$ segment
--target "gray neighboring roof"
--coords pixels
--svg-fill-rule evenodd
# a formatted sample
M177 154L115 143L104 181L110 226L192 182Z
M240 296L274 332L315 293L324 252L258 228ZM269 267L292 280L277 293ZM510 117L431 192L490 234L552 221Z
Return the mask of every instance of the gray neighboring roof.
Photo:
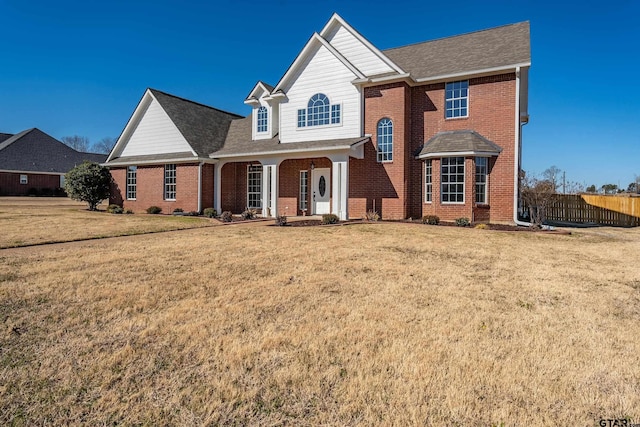
M439 132L427 141L419 152L418 157L421 158L436 157L444 153L472 153L497 156L502 151L501 147L474 131L470 130L453 131Z
M154 89L149 89L189 144L200 157L207 157L209 153L222 147L231 121L243 117L240 115L234 114L168 94Z
M350 148L360 142L367 141L369 137L363 137L316 141L311 141L288 143L280 143L278 135L270 139L260 140L252 140L252 121L251 115L245 118L233 121L229 129L224 147L210 154L211 158L234 157L282 153L289 152L300 152Z
M75 150L36 128L32 128L19 133L3 141L0 145L0 170L6 170L32 172L65 173L84 161L90 161L100 163L106 161L107 155L100 154L79 152Z
M382 51L386 56L403 69L411 74L414 79L425 79L520 64L531 62L530 47L530 28L529 21L523 22L475 32Z
M1 133L0 134L0 143L1 143L6 140L14 136L13 134Z

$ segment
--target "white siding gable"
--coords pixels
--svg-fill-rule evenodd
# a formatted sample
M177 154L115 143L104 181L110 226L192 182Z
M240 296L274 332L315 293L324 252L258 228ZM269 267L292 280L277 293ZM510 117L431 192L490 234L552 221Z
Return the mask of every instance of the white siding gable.
M334 25L329 32L325 35L325 39L351 63L366 76L372 76L396 71L393 69L352 34L348 29L341 25Z
M184 152L191 152L195 155L191 147L181 134L178 129L158 102L158 101L152 98L151 102L133 130L121 154L122 157L129 156L173 153Z
M296 70L296 74L289 80L288 87L283 88L287 95L287 101L280 105L280 139L282 143L292 142L348 138L361 136L361 98L360 91L350 82L357 77L344 63L324 46L318 43ZM336 125L297 128L297 109L306 109L309 99L317 93L324 93L332 104L341 104L341 123Z

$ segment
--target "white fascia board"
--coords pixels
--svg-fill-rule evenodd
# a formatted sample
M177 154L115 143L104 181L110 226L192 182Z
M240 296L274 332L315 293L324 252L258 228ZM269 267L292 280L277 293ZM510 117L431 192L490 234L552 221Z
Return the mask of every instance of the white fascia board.
M117 162L119 161L101 163L100 165L106 167L136 166L139 165L152 165L175 164L191 163L200 162L214 164L218 162L216 159L198 157L196 158L179 158L173 159L153 160L131 161Z
M346 145L342 146L328 147L304 148L301 148L286 150L268 151L251 153L229 154L216 155L214 152L209 157L217 159L226 158L251 159L261 156L276 156L288 154L301 154L306 155L307 153L311 153L315 154L323 152L348 151L354 146L352 145ZM300 157L304 158L305 156Z
M411 77L410 73L402 73L404 74L393 75L376 78L353 79L351 83L355 85L360 85L364 86L369 85L376 85L384 83L405 82L410 85L415 85L415 81Z
M244 104L251 105L258 105L259 103L258 99L254 98L249 98L244 101Z
M122 152L134 129L140 121L142 117L142 111L147 109L153 99L149 89L147 88L140 100L136 108L129 119L118 139L115 145L111 151L106 161L107 163L113 158L115 154Z
M0 169L0 173L13 173L20 174L41 175L54 175L61 176L59 175L64 175L67 173L61 172L48 172L32 171L12 170L8 170Z
M324 46L339 60L348 68L353 72L356 77L360 78L364 78L364 75L354 66L342 56L339 52L317 33L314 33L300 53L273 90L274 95L279 91L283 92L282 87L294 73L300 65L310 53L316 43L319 43Z
M343 18L336 13L335 12L320 33L323 38L334 24L338 23L346 29L373 53L377 56L390 67L399 73L405 73L403 69L402 69L394 63L363 36L343 19Z
M415 158L419 159L436 158L443 157L465 157L469 156L480 157L490 157L499 156L495 152L473 151L465 151L463 152L444 152L428 153L420 155Z
M529 63L516 64L505 66L482 69L436 76L426 78L414 79L418 83L435 83L454 79L480 77L495 74L502 71L515 71L517 68L530 65L530 61Z

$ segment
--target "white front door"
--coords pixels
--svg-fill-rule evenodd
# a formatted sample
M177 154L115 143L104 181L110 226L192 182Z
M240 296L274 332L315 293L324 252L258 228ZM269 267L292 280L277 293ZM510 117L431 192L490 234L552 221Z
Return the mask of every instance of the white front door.
M331 187L330 182L330 178L331 172L329 168L317 168L312 171L312 206L313 214L319 215L322 214L327 214L331 212L330 201L330 191Z

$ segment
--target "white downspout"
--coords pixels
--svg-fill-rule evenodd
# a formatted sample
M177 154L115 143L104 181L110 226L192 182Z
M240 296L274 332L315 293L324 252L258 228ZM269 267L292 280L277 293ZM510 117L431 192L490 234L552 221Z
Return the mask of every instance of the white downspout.
M516 67L516 85L515 108L515 138L514 167L514 188L513 213L513 220L516 225L525 226L531 226L531 223L520 221L518 218L518 202L520 191L520 178L519 180L521 165L521 157L520 153L521 149L521 135L520 112L520 90L521 86L520 81L520 67Z
M198 213L202 213L202 169L204 162L201 161L198 166L198 196L197 209Z

